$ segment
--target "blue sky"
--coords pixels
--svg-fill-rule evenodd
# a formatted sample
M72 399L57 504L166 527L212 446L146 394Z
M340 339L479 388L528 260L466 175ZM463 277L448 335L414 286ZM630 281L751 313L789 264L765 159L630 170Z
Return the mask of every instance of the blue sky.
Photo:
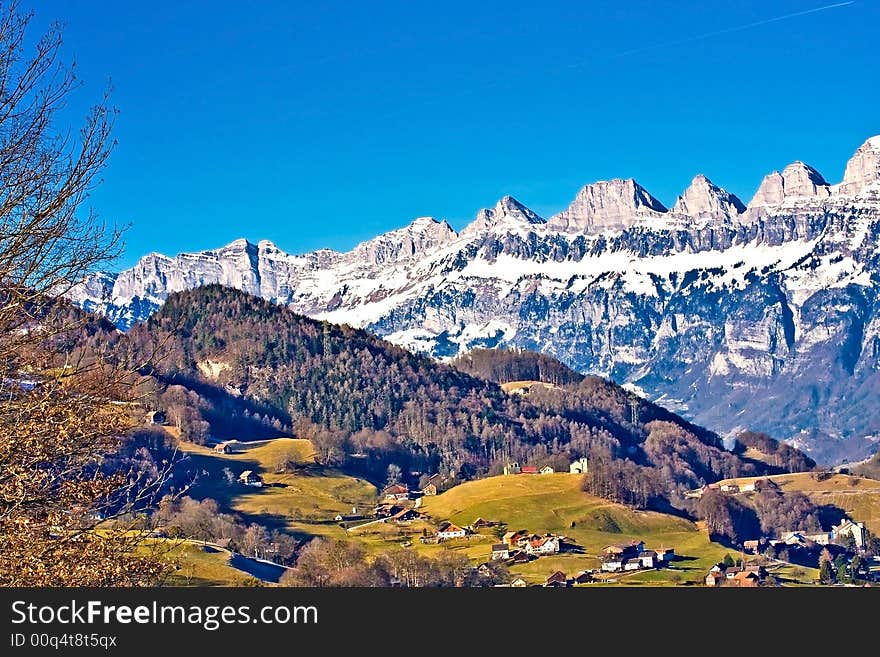
M880 129L876 28L880 23L880 0L864 0L795 16L834 3L819 1L672 2L417 2L210 2L100 3L87 0L21 1L36 10L35 29L57 19L65 23L65 54L75 58L85 84L61 119L74 123L112 77L118 145L90 203L104 219L129 225L121 268L149 251L172 253L217 247L239 237L271 240L292 253L323 247L343 249L425 214L447 219L458 229L506 193L546 216L565 208L582 184L615 177L633 177L668 206L699 171L748 202L764 174L801 158L836 183L854 149Z

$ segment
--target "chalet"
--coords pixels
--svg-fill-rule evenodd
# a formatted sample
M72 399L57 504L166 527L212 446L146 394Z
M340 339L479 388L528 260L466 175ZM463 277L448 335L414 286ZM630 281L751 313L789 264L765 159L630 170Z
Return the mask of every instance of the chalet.
M548 474L552 474L556 471L550 466L548 465L543 467L539 470L539 474L545 475Z
M507 560L510 556L510 551L508 545L502 543L500 544L496 544L492 546L491 557L492 560Z
M734 494L740 492L739 486L735 483L726 483L720 485L720 490L725 493Z
M383 518L387 518L396 514L401 511L404 507L398 504L386 503L378 504L374 509L374 516L379 519Z
M584 584L589 583L593 581L593 577L591 572L587 571L580 571L575 575L573 579L573 583L578 584Z
M624 571L631 571L640 569L642 566L642 561L638 558L628 558L623 561L622 566Z
M719 571L710 571L705 578L705 582L707 586L716 587L720 586L724 583L725 579L723 573Z
M656 567L657 563L657 552L652 550L646 550L639 553L638 558L641 562L641 566L644 568L652 568Z
M509 475L520 474L521 468L518 462L509 462L504 465L503 471L503 475Z
M757 554L766 543L766 539L762 538L758 538L760 539L747 540L743 542L743 551L753 554Z
M214 446L213 450L217 453L228 454L232 453L232 449L230 441L221 442Z
M538 470L536 466L522 466L520 470L520 474L538 474Z
M561 571L556 571L547 578L544 584L545 587L564 587L568 586L568 579L565 573Z
M488 578L492 576L492 571L485 562L476 568L476 571L479 576L484 578Z
M569 468L569 472L572 474L583 474L587 472L587 460L584 456L578 459L571 462Z
M740 587L758 587L760 584L760 577L755 571L742 571L741 572L735 573L733 577L727 580L728 585Z
M144 419L145 423L149 424L160 425L165 424L167 420L166 415L163 411L155 410L156 411L151 411L145 414Z
M398 484L394 484L385 488L382 492L382 496L385 500L396 501L405 500L409 498L409 491L407 485Z
M527 587L527 583L522 577L517 577L511 582L510 587L521 588Z
M857 523L850 520L844 520L838 525L832 527L832 537L838 541L840 537L853 536L856 546L860 549L864 548L867 540L867 533L865 529L864 523L860 522Z
M532 555L541 556L559 553L560 549L560 545L559 538L554 536L545 536L543 537L533 538L526 543L525 548L526 553Z
M450 522L446 522L440 525L437 536L440 541L457 538L463 538L466 534L466 530Z
M251 470L245 470L240 474L239 478L239 482L244 485L248 486L257 487L262 487L263 485L262 478Z
M487 528L496 526L499 522L495 521L486 520L480 517L476 518L470 526L474 529Z
M512 560L515 565L527 563L529 562L531 558L530 555L523 550L515 550L511 555Z
M441 491L446 480L447 479L440 474L436 473L429 476L421 490L421 493L426 496L431 495L436 495Z
M386 519L386 522L392 521L393 522L405 522L418 519L422 516L418 511L413 508L409 508L405 509L402 509L393 514Z
M609 556L604 559L601 564L601 570L607 572L618 572L623 570L625 558L618 556Z
M506 532L502 540L512 548L517 547L521 547L521 544L528 540L528 532L525 530L519 530L511 532Z
M644 541L637 541L639 542L634 541L629 544L610 545L603 548L603 554L609 557L612 556L627 558L636 556L644 550L645 546Z

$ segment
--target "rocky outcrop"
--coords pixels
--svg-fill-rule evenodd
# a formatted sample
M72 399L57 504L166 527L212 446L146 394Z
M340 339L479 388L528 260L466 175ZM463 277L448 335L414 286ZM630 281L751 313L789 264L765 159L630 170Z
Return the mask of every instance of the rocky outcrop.
M547 221L509 195L500 199L494 208L480 210L474 221L463 229L461 233L463 236L478 235L506 227L512 230L523 229L527 230L534 226L545 224Z
M775 171L765 177L755 195L749 203L749 208L772 206L778 206L784 204L786 200L794 198L825 198L830 196L830 186L818 171L803 162L798 161L789 165L780 173Z
M674 214L700 219L716 220L723 223L745 211L745 207L739 198L714 184L706 176L699 174L692 181L690 185L681 196L679 196L671 211Z
M871 184L880 181L880 136L875 136L865 142L848 162L845 171L843 181L839 189L839 193L847 195L854 195L858 194Z
M609 230L620 230L641 224L666 212L666 208L633 179L615 179L610 181L602 181L586 186L580 190L573 201L567 209L549 219L548 226L553 229L572 233L594 234Z

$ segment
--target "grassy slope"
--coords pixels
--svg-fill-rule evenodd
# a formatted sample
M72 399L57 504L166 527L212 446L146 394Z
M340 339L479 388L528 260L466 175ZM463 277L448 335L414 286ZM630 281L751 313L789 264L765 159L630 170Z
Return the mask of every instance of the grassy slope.
M200 472L199 477L188 493L198 499L209 497L217 500L223 508L240 514L250 521L258 520L270 527L285 527L300 535L320 535L341 536L345 533L331 519L339 513L350 513L353 507L360 509L372 508L377 496L376 488L365 480L347 475L339 471L320 468L314 464L314 452L308 440L281 438L270 441L234 444L236 452L231 454L216 453L212 449L188 443L180 442L181 448L189 458L182 464L185 469ZM222 473L227 466L236 477L244 470L251 469L258 473L267 485L262 488L251 488L236 484L229 485ZM277 474L272 471L272 466L282 452L295 455L303 468L293 472Z
M458 524L470 524L478 517L505 522L510 530L525 529L538 533L551 532L567 536L585 549L583 554L570 553L541 558L527 564L511 567L511 573L539 583L556 569L571 575L580 570L598 567L598 555L605 545L636 539L645 540L648 547L670 546L687 559L676 562L674 569L621 577L621 583L658 584L701 582L711 565L721 559L728 550L722 546L709 542L706 532L690 521L665 514L633 510L586 494L580 490L580 476L559 473L551 475L528 475L492 477L464 484L436 497L425 498L422 509L436 521L449 519ZM469 555L484 560L489 556L491 543L497 540L489 529L478 540L470 539L470 547L464 548ZM443 549L446 543L433 547Z
M857 521L863 521L873 534L880 534L880 481L876 480L839 474L832 475L823 481L819 481L810 473L775 475L769 478L779 485L783 491L797 491L805 493L817 504L837 506ZM739 483L753 480L756 478L741 478L728 480Z

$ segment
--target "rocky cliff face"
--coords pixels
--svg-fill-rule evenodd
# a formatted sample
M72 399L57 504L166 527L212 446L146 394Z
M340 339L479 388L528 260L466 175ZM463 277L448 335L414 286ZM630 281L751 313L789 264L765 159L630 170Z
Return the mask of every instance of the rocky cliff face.
M874 408L880 385L880 248L880 138L873 138L857 150L840 185L830 185L815 169L799 162L766 176L748 207L703 176L697 176L669 211L633 180L613 180L583 187L567 210L546 220L508 196L457 234L447 223L425 218L364 243L346 254L327 250L291 256L269 242L236 241L220 249L170 258L151 253L128 271L91 277L72 295L83 307L105 313L122 328L149 316L171 292L215 281L243 289L312 316L364 327L409 348L448 358L475 346L513 345L546 352L584 372L602 373L707 426L726 432L745 427L765 431L806 448L817 461L833 462L860 457L876 449L880 435L880 416Z

